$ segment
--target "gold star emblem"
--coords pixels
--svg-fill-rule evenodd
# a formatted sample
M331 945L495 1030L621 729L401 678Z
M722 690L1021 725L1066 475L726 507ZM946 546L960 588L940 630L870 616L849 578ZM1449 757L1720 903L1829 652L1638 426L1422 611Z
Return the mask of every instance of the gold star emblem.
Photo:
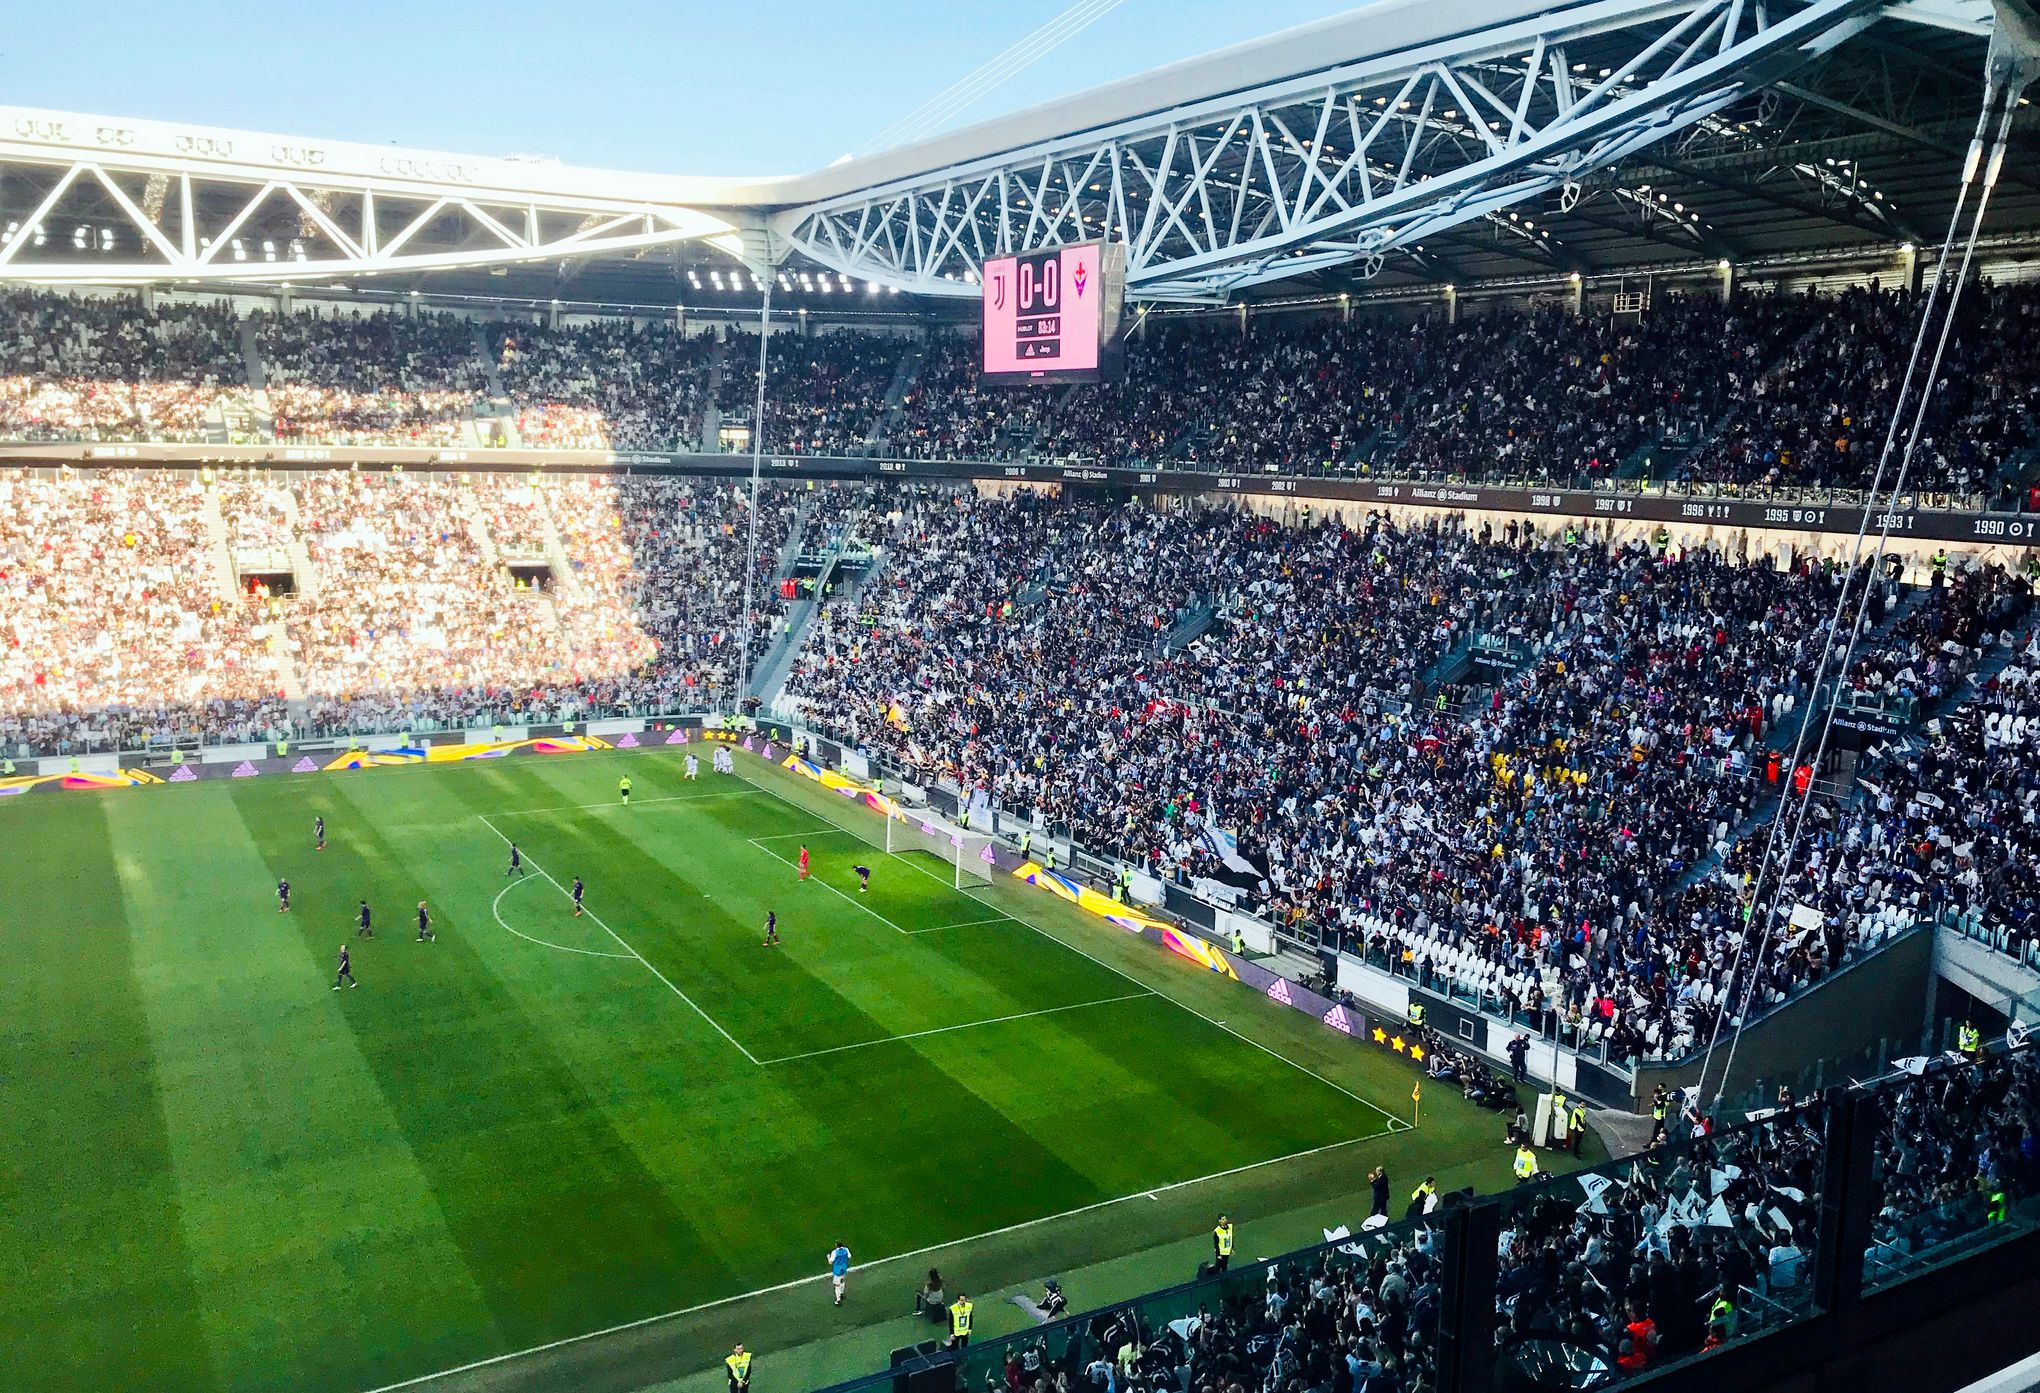
M1396 1035L1390 1042L1391 1047L1398 1053L1404 1052L1405 1048L1405 1041L1400 1035Z
M1372 1037L1375 1043L1386 1043L1387 1039L1387 1035L1385 1029L1377 1027L1372 1030Z
M1409 1047L1408 1053L1410 1058L1415 1061L1420 1061L1425 1058L1426 1053L1421 1046L1421 1045L1413 1042Z

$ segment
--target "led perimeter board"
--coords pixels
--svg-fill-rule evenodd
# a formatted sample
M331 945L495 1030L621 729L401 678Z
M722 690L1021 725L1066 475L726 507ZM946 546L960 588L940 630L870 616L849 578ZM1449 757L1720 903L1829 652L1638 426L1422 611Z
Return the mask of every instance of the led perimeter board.
M983 383L990 385L1038 385L1100 382L1116 376L1121 359L1119 327L1124 304L1125 250L1123 243L1091 242L985 259L981 268L983 296Z

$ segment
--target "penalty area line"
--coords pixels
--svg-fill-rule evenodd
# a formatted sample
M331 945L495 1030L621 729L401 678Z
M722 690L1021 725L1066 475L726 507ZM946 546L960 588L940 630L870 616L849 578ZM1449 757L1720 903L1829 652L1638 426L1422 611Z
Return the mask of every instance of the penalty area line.
M1394 1129L1386 1129L1130 1193L1057 1213L1022 1221L974 1235L933 1244L852 1266L851 1273L868 1272L965 1245L989 1240L1145 1199L1159 1203L1160 1195L1342 1150L1391 1134ZM815 1274L483 1359L368 1390L363 1393L395 1393L486 1368L720 1308L737 1303L821 1283L829 1274Z
M1121 995L916 1031L789 1055L765 1058L761 1063L773 1065L837 1054L932 1036L940 1035L997 1024L1043 1017L1055 1014L1157 996L1153 991L1146 990Z
M708 801L755 796L768 791L751 784L745 788L723 793L673 795L641 798L625 804L620 798L597 803L573 805L558 805L534 808L499 810L490 815L497 817L531 815L567 811L610 811L639 806L683 802Z

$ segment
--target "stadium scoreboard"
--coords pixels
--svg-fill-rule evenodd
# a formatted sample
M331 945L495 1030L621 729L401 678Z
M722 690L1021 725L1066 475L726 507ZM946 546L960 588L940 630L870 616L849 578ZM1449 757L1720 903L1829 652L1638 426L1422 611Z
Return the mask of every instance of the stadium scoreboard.
M1088 242L986 259L982 264L982 381L988 385L1041 385L1101 382L1116 376L1121 357L1119 330L1124 305L1125 247L1120 243Z

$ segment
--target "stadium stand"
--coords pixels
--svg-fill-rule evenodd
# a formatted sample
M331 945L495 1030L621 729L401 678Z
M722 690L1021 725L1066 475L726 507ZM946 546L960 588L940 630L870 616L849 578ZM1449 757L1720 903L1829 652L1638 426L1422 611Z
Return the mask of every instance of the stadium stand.
M944 776L1085 845L1169 879L1221 876L1213 831L1223 829L1266 875L1265 906L1426 982L1467 989L1505 1015L1557 1016L1573 1039L1607 1045L1613 1058L1683 1054L1749 995L1773 1005L1938 908L1866 873L1854 889L1823 881L1816 853L1786 887L1818 900L1830 923L1821 937L1777 942L1772 961L1743 961L1741 877L1766 842L1755 816L1777 793L1767 742L1803 705L1841 576L1816 564L1788 571L1705 552L1668 557L1641 542L1615 550L1463 527L1314 527L1299 536L1252 514L1056 507L1025 499L924 501L894 516L883 583L856 606L826 610L791 676L781 710L868 748L925 782ZM1986 572L1913 613L1971 613L1959 631L1980 653L2004 650L2025 607ZM1484 691L1406 698L1471 632L1500 639L1520 668ZM1183 653L1157 651L1179 615L1201 603L1217 611L1218 625Z
M768 362L765 440L775 453L859 455L879 419L886 393L908 341L899 337L833 330L806 336L780 335L774 339ZM725 425L748 425L756 405L758 336L739 332L730 335L718 401Z
M402 443L445 445L460 443L486 387L485 366L477 359L468 322L449 315L377 313L356 316L310 314L260 315L257 326L275 432L278 440L331 444Z
M714 339L683 335L670 325L611 320L557 327L499 324L490 329L503 383L513 402L520 444L541 448L694 449L700 444L707 372Z
M171 305L150 311L134 298L87 298L17 289L0 296L0 439L38 441L205 440L207 417L225 397L243 397L247 377L232 313L209 305Z
M1624 480L1743 491L1862 488L1875 458L1900 367L1894 355L1917 311L1916 297L1871 286L1834 295L1657 296L1642 315L1572 314L1560 308L1499 311L1458 322L1299 314L1157 322L1133 341L1124 382L1045 393L979 391L970 336L940 336L905 385L891 448L906 457L1054 457L1265 472L1590 486ZM0 434L10 439L203 439L265 402L274 439L305 444L509 444L488 405L489 369L474 322L444 313L259 313L255 319L267 393L251 399L236 325L228 309L15 292L0 309ZM557 327L498 323L483 331L512 410L518 443L539 448L699 449L711 401L724 426L748 425L756 386L756 336L682 332L666 321L595 320ZM2039 289L2013 284L1968 295L1911 485L1965 505L2008 497L2036 443L2030 386L2040 378ZM793 455L864 453L879 427L910 339L838 328L775 337L766 423L767 449Z

